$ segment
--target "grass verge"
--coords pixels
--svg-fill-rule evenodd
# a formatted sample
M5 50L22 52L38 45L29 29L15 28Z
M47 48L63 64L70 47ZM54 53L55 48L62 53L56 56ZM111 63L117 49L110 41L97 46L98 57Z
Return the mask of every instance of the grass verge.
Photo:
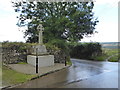
M24 62L18 62L20 63L16 63L19 64L28 64Z
M102 55L100 56L92 57L93 60L98 61L102 61L106 60L107 56L106 55Z
M16 84L20 83L25 82L36 76L37 75L29 75L17 72L5 66L3 66L2 69L2 82L3 86L7 86Z
M67 61L67 65L72 65L72 63L69 59L69 61Z
M119 61L118 56L114 56L112 57L107 61L114 62L118 62Z

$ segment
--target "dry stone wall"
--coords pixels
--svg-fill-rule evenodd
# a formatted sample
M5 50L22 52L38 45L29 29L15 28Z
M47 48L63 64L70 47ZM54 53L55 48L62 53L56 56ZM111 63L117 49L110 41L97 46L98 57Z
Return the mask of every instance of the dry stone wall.
M2 46L2 59L3 63L8 64L14 64L20 62L27 62L27 55L30 55L31 53L30 49L32 46L32 44L17 42L9 43L11 42L7 43L3 43ZM57 63L64 63L65 59L65 55L63 51L62 53L62 50L56 47L49 45L51 46L47 45L46 48L47 48L47 52L51 55L54 55L54 62Z

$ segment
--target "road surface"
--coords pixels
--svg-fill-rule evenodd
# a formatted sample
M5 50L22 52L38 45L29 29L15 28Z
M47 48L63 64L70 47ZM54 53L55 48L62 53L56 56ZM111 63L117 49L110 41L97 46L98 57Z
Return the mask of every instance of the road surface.
M71 67L56 72L42 77L38 79L30 81L26 83L15 87L16 88L118 88L118 63L114 62L104 62L92 61L77 59L71 59L71 60L73 64Z

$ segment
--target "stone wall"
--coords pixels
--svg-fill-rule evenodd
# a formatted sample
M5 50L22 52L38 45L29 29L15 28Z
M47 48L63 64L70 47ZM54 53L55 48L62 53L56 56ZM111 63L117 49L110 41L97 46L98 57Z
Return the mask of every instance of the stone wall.
M19 42L6 42L2 43L2 61L7 64L11 63L26 62L27 62L26 58L27 60L27 52L28 54L27 48L31 47L30 46L30 44Z
M2 61L7 64L14 63L23 62L27 62L27 55L28 55L32 54L30 52L30 48L31 48L33 44L24 43L18 42L14 42L12 43L3 43L2 46ZM55 57L54 62L57 63L64 63L65 59L65 55L63 51L60 49L54 46L50 45L46 45L47 51L50 55L54 55L54 59Z
M22 52L21 52L16 48L12 49L14 48L7 47L3 47L2 56L2 61L7 64L12 63L25 62L26 62L27 51L26 53L26 51Z
M57 63L64 63L66 54L59 48L56 47L52 45L46 45L47 51L50 55L54 55L54 62Z

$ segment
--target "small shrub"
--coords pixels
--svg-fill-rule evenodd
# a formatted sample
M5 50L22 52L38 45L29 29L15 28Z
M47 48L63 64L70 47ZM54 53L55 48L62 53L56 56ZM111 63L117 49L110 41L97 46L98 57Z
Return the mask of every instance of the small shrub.
M111 57L108 61L113 62L118 62L119 61L117 56L115 56Z
M54 55L54 59L55 63L64 63L65 59L66 56L67 58L68 62L70 60L69 55L67 56L65 52L64 53L62 49L57 47L57 46L50 44L52 43L47 43L45 44L47 49L47 50L49 53L50 54Z
M92 57L91 58L92 60L99 61L103 61L107 59L107 56L103 55L98 56Z

